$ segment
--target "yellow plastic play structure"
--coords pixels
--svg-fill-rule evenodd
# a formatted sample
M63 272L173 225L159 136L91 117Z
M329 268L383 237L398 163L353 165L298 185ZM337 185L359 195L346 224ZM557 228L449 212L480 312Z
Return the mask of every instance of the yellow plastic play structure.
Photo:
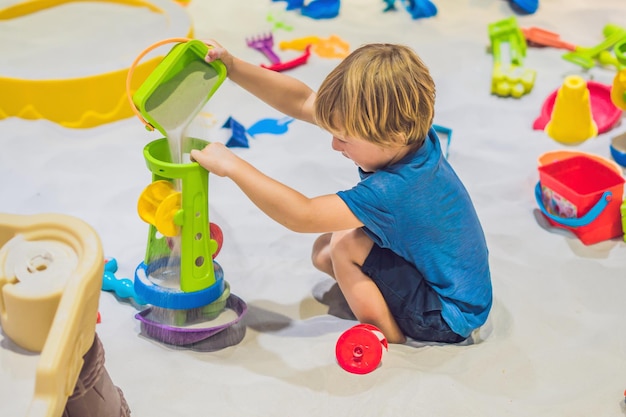
M88 128L130 117L134 114L128 105L125 81L129 68L120 69L100 74L87 74L81 77L61 79L26 79L7 77L0 74L0 119L15 117L32 120L46 119L70 128ZM164 31L167 35L189 37L193 35L191 21L185 9L179 4L171 0L95 0L97 1L120 4L149 12L162 14L167 17L168 27ZM14 19L61 5L85 0L27 0L0 10L0 21ZM161 60L163 56L156 56L147 60L136 68L132 88L136 90Z
M59 214L17 215L0 213L0 324L5 335L21 348L34 352L40 352L36 370L34 393L28 411L28 417L56 417L62 415L67 399L73 392L83 364L83 357L94 342L100 292L104 266L104 258L100 240L94 230L84 222L73 217Z

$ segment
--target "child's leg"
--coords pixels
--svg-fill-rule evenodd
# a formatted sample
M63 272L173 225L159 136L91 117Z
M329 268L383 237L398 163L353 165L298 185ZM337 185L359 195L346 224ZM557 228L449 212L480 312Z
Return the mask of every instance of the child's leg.
M333 278L335 278L330 255L330 244L332 233L325 233L318 237L314 243L312 251L311 259L314 266L319 270L327 274Z
M352 311L360 322L374 325L381 330L390 343L404 343L406 339L390 312L386 302L376 284L366 275L362 272L361 268L373 245L372 241L360 228L348 231L336 232L331 235L322 235L315 243L313 251L313 262L317 268L335 278Z

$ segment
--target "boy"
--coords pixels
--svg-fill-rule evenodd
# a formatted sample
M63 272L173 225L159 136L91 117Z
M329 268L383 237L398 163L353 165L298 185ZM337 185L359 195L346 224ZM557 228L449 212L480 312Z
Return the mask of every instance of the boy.
M312 257L314 266L335 279L358 321L377 326L391 343L404 343L407 337L417 340L450 343L461 342L485 322L492 304L492 292L486 243L482 229L468 193L442 154L438 138L432 128L434 112L435 86L427 68L411 49L402 45L382 44L364 45L350 54L325 78L317 94L297 79L237 59L215 41L207 41L211 47L205 60L221 59L227 68L230 79L284 114L318 125L332 134L332 148L356 163L362 180L351 189L312 199L266 176L220 143L211 143L203 150L192 151L191 157L209 171L219 176L228 177L268 216L293 231L323 233L314 243Z

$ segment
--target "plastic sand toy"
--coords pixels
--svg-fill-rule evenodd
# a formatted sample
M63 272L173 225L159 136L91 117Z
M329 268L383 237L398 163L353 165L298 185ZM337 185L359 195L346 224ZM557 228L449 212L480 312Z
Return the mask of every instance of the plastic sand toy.
M157 129L166 136L146 145L143 152L147 167L152 172L152 181L139 196L137 207L139 217L149 225L147 248L144 259L136 268L134 280L135 296L152 306L136 315L144 333L162 342L177 345L187 345L209 337L231 326L247 312L245 303L232 294L221 267L214 259L221 247L223 236L214 226L212 234L209 218L208 172L188 156L192 149L203 149L209 142L186 136L186 129L226 78L226 68L220 60L206 63L207 45L198 40L168 39L148 47L135 61L135 65L146 52L160 45L172 42L177 43L132 96L132 102L140 119L148 129Z
M121 298L131 298L138 304L142 305L146 304L136 293L134 289L134 284L132 280L125 278L118 278L114 275L118 268L117 260L114 258L106 259L104 270L102 285L102 291L111 291Z
M344 58L349 54L350 48L349 44L337 36L332 34L330 37L326 39L315 36L311 36L293 39L289 41L282 41L278 44L280 49L291 49L301 51L305 51L309 45L311 48L311 52L323 58Z
M617 72L614 78L611 88L610 96L611 100L615 106L622 110L626 110L626 68Z
M557 93L551 114L551 118L545 127L545 132L556 141L564 144L573 145L581 143L589 138L596 136L598 132L598 128L592 116L590 96L586 81L581 76L567 76Z
M536 74L534 70L524 68L523 61L526 55L526 40L514 17L512 17L493 23L488 26L488 31L491 44L491 52L493 56L493 64L491 92L499 96L519 98L531 91L534 85Z
M525 13L532 14L536 12L539 6L539 0L510 0L513 7L518 9Z
M438 10L435 4L429 0L402 0L401 2L403 6L411 15L412 19L427 18L432 17L437 14ZM383 12L387 12L397 10L395 6L396 0L384 0L384 3L386 3L386 7L384 8Z
M586 86L589 96L589 103L593 120L597 128L597 133L601 134L610 130L617 124L621 117L622 111L614 105L611 99L611 87L594 81L586 81ZM533 124L533 129L538 130L544 130L552 118L559 90L563 90L563 86L552 92L546 99L543 104L539 115ZM556 122L567 130L568 118L575 123L581 123L581 120L577 118L575 114L565 111L559 115L564 118ZM589 121L586 120L587 127L577 133L577 137L581 134L585 136L589 136L590 130ZM576 106L576 102L568 102L569 98L565 98L562 104L567 107ZM574 143L582 141L579 136L578 140L564 139L565 143ZM581 90L585 88L578 79L575 89ZM571 81L564 84L566 89L571 90ZM586 115L586 111L584 107L580 112Z
M378 328L372 325L366 324L359 324L349 329L342 334L337 341L336 346L336 357L339 364L343 369L351 373L360 374L370 373L378 367L382 360L383 348L388 349L388 344L386 339Z
M578 46L574 51L564 54L561 58L580 66L585 69L592 69L599 61L601 59L607 62L607 57L601 58L602 54L606 52L617 44L620 44L626 41L626 29L620 27L612 24L607 24L603 29L604 40L595 46L587 47Z
M171 38L153 44L140 53L132 65L127 77L127 93L132 108L137 116L146 126L148 130L157 129L166 136L169 130L187 126L193 117L198 113L226 78L226 69L223 63L219 60L207 63L204 59L208 51L208 45L198 40L192 40L184 38ZM173 42L177 43L131 97L131 84L133 76L133 71L143 57L156 48L163 45Z
M616 163L623 167L626 167L626 133L623 133L614 137L613 137L611 141L610 148L611 155Z
M583 153L538 166L540 179L535 188L535 195L536 201L542 213L552 226L569 230L586 246L623 235L621 222L620 207L622 202L624 179L621 174L612 169L608 163L599 162L597 157L590 158Z
M246 39L246 44L250 47L264 54L270 62L270 65L262 64L260 65L264 68L279 72L294 68L304 64L307 62L310 55L310 45L305 46L304 53L300 56L289 61L282 61L273 50L274 41L271 33L266 34Z
M409 0L406 6L407 10L411 15L413 19L426 18L432 17L437 14L438 10L435 4L429 0Z
M126 105L124 82L129 69L125 64L108 71L98 72L92 71L77 75L73 74L66 77L34 76L14 76L0 75L0 119L15 117L31 120L45 119L69 128L89 128L127 118L132 116L131 108ZM151 28L166 36L189 36L193 31L191 19L187 12L172 0L102 0L126 8L128 14L136 14L139 20L142 15L160 14L164 27ZM28 19L32 15L46 15L51 8L66 7L78 2L89 3L88 0L61 1L49 0L24 0L0 8L0 22L14 20L16 24L21 20ZM162 58L162 56L151 56L135 69L138 79L147 76ZM38 61L34 61L37 66L41 59L36 52L29 51ZM42 69L59 66L54 62L49 62ZM81 39L77 43L90 44L89 39ZM5 54L4 60L12 61L12 57ZM110 49L115 51L117 46L113 43ZM133 83L132 87L136 89L139 83ZM39 43L35 38L33 43ZM15 37L21 36L18 32Z
M285 117L280 119L274 119L270 118L262 119L256 122L249 127L246 131L249 135L253 137L258 134L271 134L275 135L287 133L289 124L296 120L290 117Z
M58 214L46 214L26 216L0 213L0 323L4 334L18 346L27 351L39 353L34 379L33 397L27 412L28 417L86 417L85 410L100 410L98 416L111 415L123 417L131 415L121 392L112 383L104 367L104 350L95 332L103 266L102 249L100 239L91 227L77 218Z
M176 164L171 162L167 139L160 139L147 145L144 152L147 164L153 174L153 181L144 191L138 200L138 212L141 218L149 224L148 242L145 259L135 270L134 288L137 295L152 307L135 316L142 322L142 330L152 337L169 344L190 344L211 336L235 324L246 312L245 303L231 294L221 266L213 259L220 246L210 233L208 213L208 172L196 163ZM201 149L207 143L196 139L185 139L183 153L187 153L192 149ZM214 321L227 310L235 312L234 316L226 318L226 322ZM180 180L180 191L173 185Z
M576 45L562 40L558 33L535 27L530 27L526 28L521 28L523 34L529 46L542 46L551 47L573 51L576 49Z

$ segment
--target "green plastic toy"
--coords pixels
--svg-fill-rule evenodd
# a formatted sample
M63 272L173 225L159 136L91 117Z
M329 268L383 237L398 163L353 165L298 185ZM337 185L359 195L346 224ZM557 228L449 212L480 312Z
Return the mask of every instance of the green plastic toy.
M158 42L145 49L135 60L135 64L147 53L159 46L173 42L178 42L150 74L132 96L132 102L142 115L138 115L149 130L157 129L166 137L147 144L143 153L148 168L152 173L152 183L146 187L139 198L137 208L139 216L150 225L147 248L144 261L147 266L160 265L163 260L172 260L176 265L165 265L171 272L177 272L180 279L180 290L186 293L202 291L217 284L212 260L218 248L218 243L210 237L208 207L208 172L198 164L183 157L193 149L203 149L209 142L183 135L184 130L192 119L196 116L227 77L225 64L218 60L208 63L204 60L209 48L203 41L174 38Z
M510 17L493 23L488 26L488 31L491 44L491 52L494 60L493 65L491 93L499 96L519 98L532 90L536 77L536 71L523 67L523 60L526 55L526 50L527 44L524 36L514 17ZM508 57L505 56L508 51Z
M623 68L626 64L626 57L623 55L626 50L626 29L613 24L607 24L603 29L604 40L598 44L592 47L583 47L577 46L575 51L565 53L561 58L578 65L585 69L590 69L598 63L605 65L613 65L619 70ZM615 56L610 53L613 48Z
M184 164L171 163L170 149L166 138L150 142L144 149L144 156L147 166L152 173L152 182L142 193L138 202L138 213L143 220L150 224L145 261L146 265L171 256L175 251L171 244L171 239L180 236L180 287L183 292L201 291L215 283L212 255L218 250L218 243L210 237L208 207L208 172L195 162ZM202 149L208 143L199 139L189 138L183 142L184 151L188 152L192 149ZM173 183L176 179L181 182L181 191L177 191Z
M168 132L174 129L186 121L181 118L195 116L207 102L227 77L226 66L218 60L207 63L205 57L208 51L208 45L199 40L188 40L177 44L171 50L150 74L133 95L131 100L141 114L140 118L149 130L155 128L167 136ZM138 59L148 52L172 40L164 40L151 46L141 53ZM173 39L176 41L185 39Z

